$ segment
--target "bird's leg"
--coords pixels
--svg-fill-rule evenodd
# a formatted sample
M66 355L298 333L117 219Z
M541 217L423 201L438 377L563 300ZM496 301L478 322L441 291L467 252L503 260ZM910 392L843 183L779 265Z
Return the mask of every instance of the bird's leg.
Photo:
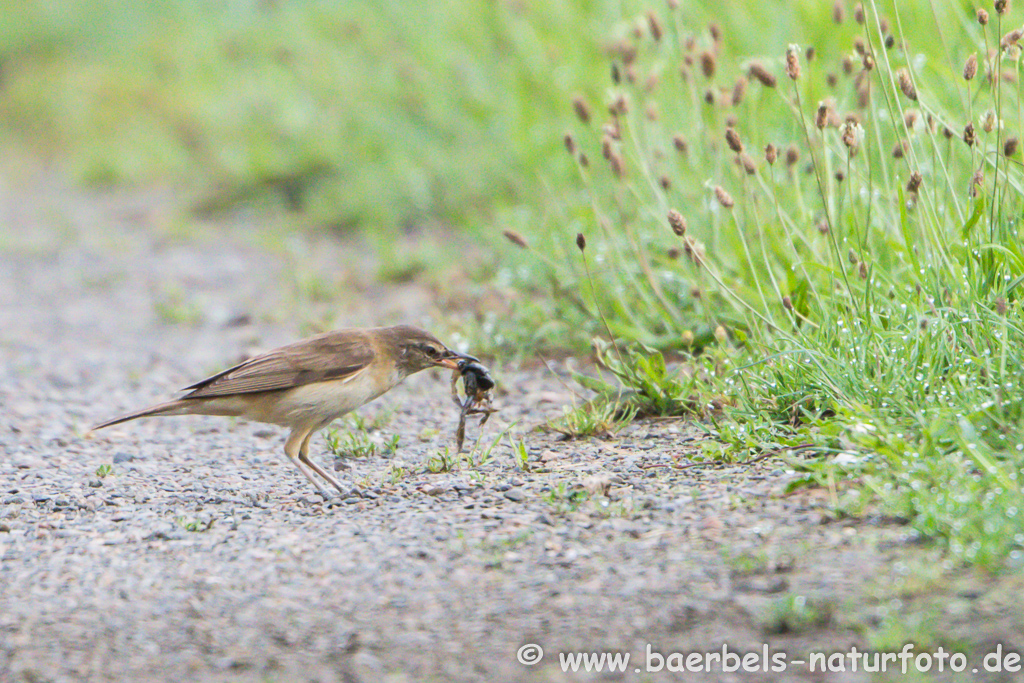
M310 468L339 491L343 496L347 496L351 491L347 489L333 476L317 464L308 458L308 451L309 443L314 432L310 431L305 437L302 442L298 452L298 460L303 464Z
M329 498L330 494L303 464L303 446L308 443L312 430L304 432L297 429L292 431L287 440L285 446L285 453L288 458L318 490L324 498Z

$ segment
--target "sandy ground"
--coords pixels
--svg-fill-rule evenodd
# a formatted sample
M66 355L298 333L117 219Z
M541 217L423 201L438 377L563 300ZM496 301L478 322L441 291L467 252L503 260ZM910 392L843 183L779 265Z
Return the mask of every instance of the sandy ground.
M910 530L884 517L834 521L820 492L784 493L793 473L777 458L746 466L692 466L703 432L684 421L638 422L612 438L565 441L536 429L573 399L566 386L547 369L495 368L501 412L486 425L472 457L443 467L437 455L451 448L457 409L447 400L448 376L424 372L362 412L373 428L342 420L341 430L381 444L397 433L398 451L338 461L339 474L366 494L324 501L282 456L283 434L278 428L226 419L187 417L134 422L83 439L89 424L159 399L256 351L294 340L327 315L333 326L410 322L429 326L444 314L422 286L384 287L367 278L366 253L352 244L294 238L268 239L250 216L184 236L169 208L175 198L165 191L82 194L41 173L6 181L0 191L0 577L0 681L582 681L587 680L866 681L871 673L809 673L809 653L872 646L871 629L903 607L890 587L905 580L907 554L919 553ZM980 639L1020 647L1020 618L1010 598L994 604L987 583L955 594L956 610L938 611L951 633L967 632L985 618ZM625 672L562 671L560 652L630 653ZM722 650L724 646L752 669L729 672L712 660L710 673L669 673L683 658L669 655ZM517 466L510 444L522 441L530 453L529 470ZM764 647L787 664L786 671L764 671ZM336 458L318 437L314 455L330 467ZM329 296L305 297L311 281L326 283Z

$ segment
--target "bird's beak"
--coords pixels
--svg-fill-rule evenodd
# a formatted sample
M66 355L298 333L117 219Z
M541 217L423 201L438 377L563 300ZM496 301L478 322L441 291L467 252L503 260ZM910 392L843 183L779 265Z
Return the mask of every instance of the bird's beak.
M438 365L453 370L458 370L459 368L458 362L461 360L475 362L480 362L475 357L463 354L446 349L446 352L436 361Z

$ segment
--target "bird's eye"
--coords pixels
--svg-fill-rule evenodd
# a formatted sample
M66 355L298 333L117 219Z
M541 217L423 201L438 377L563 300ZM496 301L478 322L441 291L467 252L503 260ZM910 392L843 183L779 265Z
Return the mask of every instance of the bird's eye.
M430 345L423 345L422 349L427 356L431 358L437 358L440 353L436 348Z

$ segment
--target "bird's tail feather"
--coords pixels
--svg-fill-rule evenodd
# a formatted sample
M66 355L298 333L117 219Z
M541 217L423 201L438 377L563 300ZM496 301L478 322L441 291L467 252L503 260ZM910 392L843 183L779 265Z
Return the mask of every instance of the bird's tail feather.
M136 411L119 416L91 427L88 432L90 432L135 419L150 416L160 416L189 414L188 406L189 402L179 399L158 404Z

